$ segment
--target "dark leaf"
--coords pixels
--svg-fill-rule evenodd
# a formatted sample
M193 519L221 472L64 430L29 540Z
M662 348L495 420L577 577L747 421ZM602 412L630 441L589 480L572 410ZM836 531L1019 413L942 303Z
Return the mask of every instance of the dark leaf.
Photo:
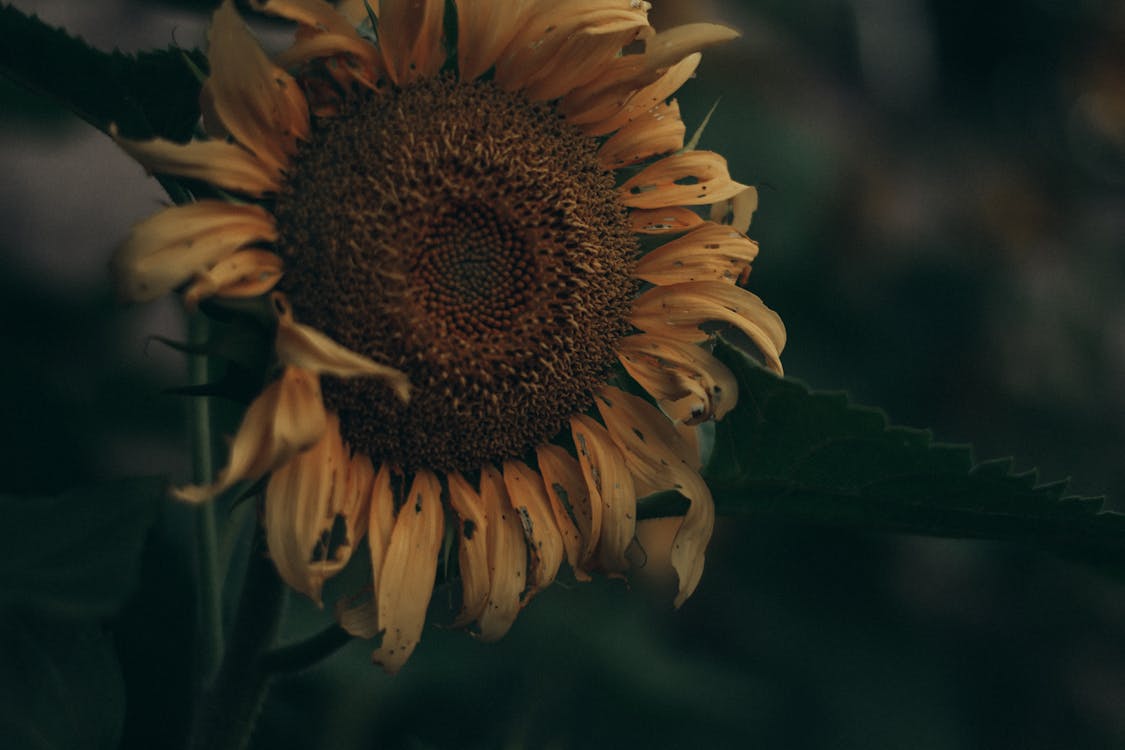
M14 750L109 750L118 746L124 717L124 687L121 673L111 641L97 622L57 620L30 611L0 609L0 746Z
M141 550L147 533L166 496L166 481L154 478L141 478L113 482L70 491L53 497L0 496L0 510L9 533L0 551L0 605L21 605L68 616L101 617L113 615L135 586Z

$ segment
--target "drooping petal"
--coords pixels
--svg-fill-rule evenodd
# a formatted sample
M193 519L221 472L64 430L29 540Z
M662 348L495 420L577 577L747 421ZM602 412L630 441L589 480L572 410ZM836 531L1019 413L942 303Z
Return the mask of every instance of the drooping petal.
M503 466L503 477L512 507L516 512L522 527L529 551L528 589L524 599L525 605L535 593L543 590L554 581L564 555L563 539L554 518L541 476L520 461L506 461Z
M112 127L110 133L116 143L151 174L165 174L203 181L220 188L255 197L277 192L281 184L281 174L245 149L235 144L221 141L195 141L182 144L159 138L143 141L120 138Z
M678 104L674 102L655 106L619 130L598 150L598 161L604 169L613 170L641 162L655 156L677 151L683 148L686 129L681 119Z
M663 234L687 231L702 224L704 220L698 214L688 208L680 207L667 207L656 209L635 209L630 212L630 219L633 231L643 234Z
M378 622L383 635L380 645L373 653L372 660L391 674L397 673L412 653L421 637L426 613L432 594L444 530L444 518L441 499L441 483L431 471L421 469L415 477L404 503L398 512L381 571L375 585Z
M398 86L405 86L419 79L434 76L441 68L446 57L442 43L444 0L381 0L379 20L379 34L380 44L390 77Z
M341 569L350 556L356 526L362 468L352 469L340 436L338 419L332 414L323 435L313 447L295 456L272 474L266 491L264 521L268 549L280 576L290 587L306 595L319 606L324 582ZM349 484L349 473L358 472Z
M692 281L722 281L733 284L743 276L758 253L758 245L743 234L726 225L708 222L693 231L650 252L641 258L634 272L635 276L656 285L667 285Z
M255 10L284 18L314 29L339 34L355 34L354 26L325 0L251 0L250 4Z
M459 77L464 81L476 79L490 69L510 42L518 29L522 28L525 15L534 0L455 0L457 11L458 37L458 61Z
M536 449L539 466L557 526L561 534L568 562L578 580L587 581L590 577L584 566L593 556L600 531L601 513L598 505L597 525L595 529L589 494L579 463L560 446L545 444Z
M655 488L675 490L688 499L690 504L673 542L670 559L679 579L679 590L673 604L678 608L693 593L702 575L705 551L714 527L715 509L709 488L692 465L693 459L690 449L663 414L646 401L611 386L604 386L595 401L615 446L619 448L630 471Z
M730 370L711 354L697 345L646 334L639 334L623 338L617 345L620 360L628 373L657 400L661 407L677 422L692 425L711 419L721 419L736 404L738 395L737 382Z
M128 239L115 253L112 263L120 295L124 298L135 301L147 301L163 295L191 279L196 274L204 273L242 248L257 242L269 242L276 239L277 232L272 216L260 207L235 205L224 201L208 200L165 209L135 226Z
M489 565L488 528L485 505L481 497L460 474L455 473L448 476L450 503L459 520L458 541L458 558L462 587L462 607L454 623L454 627L462 627L481 618L488 604L490 585Z
M402 401L407 402L410 396L410 385L407 376L399 370L375 362L339 344L315 329L295 322L290 305L282 294L274 293L272 297L278 320L275 348L281 363L299 366L319 374L327 374L342 378L359 377L376 377L384 379Z
M758 209L758 190L754 187L749 187L729 199L715 203L711 207L711 220L728 224L736 231L744 233L748 231L753 214Z
M668 156L649 166L625 182L620 189L621 201L627 206L637 208L659 208L674 206L710 204L731 198L747 188L730 177L725 159L717 153L704 151L693 151Z
M519 519L511 506L502 476L494 467L487 466L482 469L480 492L486 515L490 584L487 607L479 620L481 640L495 641L507 633L521 609L521 597L526 587L527 549L524 535Z
M321 395L319 380L314 374L296 367L287 367L279 380L270 384L249 406L231 445L228 464L218 475L215 482L208 486L188 486L174 490L173 494L182 501L199 502L210 499L239 481L257 479L288 462L292 457L319 442L325 433L327 418Z
M784 324L776 313L765 306L757 296L740 287L721 282L699 281L652 288L640 295L634 303L630 319L637 328L646 332L687 342L698 342L708 338L708 334L698 326L708 322L726 322L748 337L761 352L768 367L781 375L783 370L779 357L786 340Z
M230 298L259 296L271 290L282 277L282 260L273 253L265 250L249 249L236 252L218 262L209 269L199 271L183 295L187 307L192 310L201 299L215 295Z
M309 119L307 103L296 81L281 68L271 63L229 0L225 0L214 13L209 34L208 58L212 75L203 83L204 101L221 127L278 174L284 171L300 140L309 135Z
M600 505L602 510L602 522L597 554L599 567L610 573L622 573L630 567L626 552L634 537L636 518L636 495L633 479L618 448L612 441L606 429L585 415L575 415L570 420L572 433L577 449L579 462L590 493L591 505Z
M384 463L375 474L368 495L367 538L372 571L372 583L353 596L341 599L336 604L335 614L340 626L355 637L370 639L376 637L382 629L379 623L374 581L378 581L383 567L395 523L395 495L392 484L391 467Z

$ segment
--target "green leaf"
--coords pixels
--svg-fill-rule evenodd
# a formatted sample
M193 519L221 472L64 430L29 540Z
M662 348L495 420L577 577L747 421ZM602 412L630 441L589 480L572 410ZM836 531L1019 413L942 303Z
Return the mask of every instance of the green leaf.
M107 132L110 123L116 123L123 135L136 138L159 136L179 141L189 139L199 117L198 96L200 84L191 66L206 67L205 57L197 51L171 49L128 55L119 52L107 53L93 48L84 41L6 4L0 7L0 74L29 89L52 98L97 128Z
M97 622L55 620L32 613L0 610L0 747L24 750L115 749L119 744L125 710L125 700L123 679L112 643Z
M154 477L112 482L48 497L0 496L0 516L5 519L6 538L0 548L0 605L24 606L72 617L104 617L114 614L135 586L143 541L166 496L166 481Z
M736 374L740 389L738 406L716 425L715 449L705 471L720 514L764 516L782 520L844 525L871 530L907 532L934 536L1025 540L1088 558L1125 563L1125 515L1103 511L1101 498L1065 496L1066 483L1038 484L1035 472L1013 473L1011 459L975 463L970 447L935 443L928 431L889 426L882 411L850 404L843 393L815 393L795 380L779 378L758 366L723 342L714 353ZM667 496L646 504L646 515L661 515L671 500Z

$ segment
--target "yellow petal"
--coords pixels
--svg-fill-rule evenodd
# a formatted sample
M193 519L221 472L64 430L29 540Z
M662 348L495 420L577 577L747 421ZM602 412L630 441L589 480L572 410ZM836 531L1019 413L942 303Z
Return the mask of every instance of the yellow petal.
M737 381L729 369L707 351L697 345L646 334L639 334L623 338L618 343L617 348L620 360L631 376L656 399L661 407L676 421L692 425L711 419L721 419L738 401Z
M458 558L462 587L462 607L454 623L454 627L461 627L481 618L488 603L490 584L489 568L488 527L486 513L482 498L460 474L455 473L448 476L450 503L459 520L459 534Z
M182 144L159 138L145 141L137 141L119 137L111 126L111 135L117 144L151 174L165 174L203 181L224 189L256 197L278 192L281 182L280 173L240 146L222 141L198 141Z
M577 89L561 101L560 110L572 124L580 126L590 135L602 135L616 130L669 98L693 76L703 57L698 53L688 55L665 69L654 66L652 57L644 55L633 55L620 58L602 80L596 80L587 87Z
M680 207L669 207L657 209L635 209L630 212L630 219L633 231L643 234L660 234L681 232L689 230L702 224L704 220L698 214L688 208Z
M270 384L249 406L232 443L227 467L220 472L214 484L205 487L191 486L176 489L173 494L180 499L191 502L198 502L210 499L239 481L257 479L288 462L292 457L319 442L325 432L327 421L318 379L314 374L296 367L287 367L280 379Z
M663 414L646 401L611 386L605 386L599 394L595 402L615 445L619 448L630 471L655 488L675 490L688 499L690 504L672 546L670 561L679 578L679 590L673 604L678 608L693 593L702 575L705 551L713 530L715 513L713 500L709 488L692 465L694 459L690 449Z
M557 99L589 81L603 71L607 64L619 54L622 48L630 44L650 28L643 17L634 17L603 24L577 32L566 39L553 58L544 64L538 74L528 79L525 95L532 101L545 101Z
M681 119L678 104L674 101L667 104L658 104L619 130L598 151L598 161L604 169L613 170L641 162L655 156L677 151L683 148L686 129Z
M445 53L442 43L444 0L382 0L379 18L379 40L390 77L398 86L405 86L420 78L431 77L439 71L444 63Z
M382 568L375 586L378 622L383 634L380 646L373 652L372 659L391 674L397 673L412 653L421 637L427 610L432 594L443 536L444 520L440 482L432 472L422 469L415 477L404 503L398 512Z
M636 497L633 479L619 450L603 427L585 415L575 415L570 421L579 461L590 495L592 507L600 505L602 520L597 555L600 568L611 573L622 573L630 566L625 554L633 540L636 521Z
M554 519L542 478L521 461L507 461L503 467L503 477L512 507L519 518L527 544L529 554L528 577L528 589L524 599L525 605L535 593L543 590L554 581L564 555L563 539Z
M204 83L205 99L213 109L214 116L227 132L277 173L284 171L292 154L296 153L298 140L307 138L309 131L308 107L296 81L281 68L271 63L238 14L230 0L225 0L213 14L209 38L208 56L211 74Z
M258 296L271 290L282 277L282 260L270 251L251 249L236 252L220 261L209 269L198 272L183 296L188 309L193 309L201 299L214 295L231 298Z
M341 64L328 68L329 73L339 73L344 78L339 82L346 83L350 79L358 82L372 90L380 90L380 81L385 71L378 51L367 41L355 34L347 35L324 32L298 40L276 58L278 64L287 68L299 67L313 60L343 56L355 57L355 62L345 57L340 60Z
M758 245L730 226L708 222L689 233L650 252L641 258L634 272L635 276L656 285L667 285L692 281L723 281L732 284L745 276L758 252Z
M272 474L266 491L264 521L268 549L280 576L289 586L307 596L320 606L323 582L343 568L350 556L361 502L359 495L362 468L352 469L340 436L338 420L332 414L320 440L311 448L295 456Z
M495 641L507 633L520 610L522 594L526 587L527 549L520 521L511 507L501 474L492 466L482 468L480 492L486 515L490 586L487 606L479 621L481 640Z
M758 190L753 187L748 187L743 191L726 200L711 205L711 220L728 224L736 231L744 233L748 231L753 215L758 206Z
M518 29L522 28L525 15L533 0L455 0L457 11L458 37L458 55L459 77L463 80L472 80L484 74L491 68L512 39Z
M715 152L693 151L669 156L649 166L627 181L620 189L621 200L626 206L638 208L660 208L672 206L709 204L728 199L745 190L746 186L732 180L728 172L726 160Z
M157 298L191 279L193 275L204 273L241 248L257 242L268 242L276 239L276 227L269 213L257 206L239 206L222 201L209 200L165 209L135 226L128 239L115 253L112 264L120 294L123 298L135 301L145 301Z
M291 20L311 28L339 34L355 34L354 26L325 0L251 0L250 4L255 10Z
M378 363L339 344L315 329L295 322L288 302L282 294L276 292L272 297L278 318L278 323L275 347L278 358L282 363L298 366L320 374L327 374L342 378L359 377L376 377L384 379L402 401L407 402L410 396L410 385L407 376L399 370Z
M636 327L643 331L686 342L704 341L710 336L698 326L705 323L719 321L728 323L747 336L760 350L768 367L781 375L783 371L779 356L786 342L785 328L779 316L763 304L759 297L739 287L722 282L700 281L651 288L640 295L634 304L630 319Z
M598 528L594 529L589 493L578 462L561 447L547 444L537 447L538 463L557 526L561 534L568 562L578 580L585 581L591 579L584 567L584 562L592 558L600 531L600 513L598 517Z

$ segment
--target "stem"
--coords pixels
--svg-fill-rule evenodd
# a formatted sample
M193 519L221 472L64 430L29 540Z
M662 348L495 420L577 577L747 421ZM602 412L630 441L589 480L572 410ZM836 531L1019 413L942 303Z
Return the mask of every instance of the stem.
M284 602L284 589L271 563L264 555L264 542L259 531L247 565L246 575L229 646L213 685L204 695L196 710L189 750L242 750L247 746L255 722L269 687L270 675L264 660L266 650L275 637Z
M198 665L200 684L207 684L222 656L223 640L221 600L221 583L217 553L217 527L214 502L206 502L198 505L196 518L197 570L197 588L199 620ZM214 469L211 429L210 401L208 397L197 397L192 400L191 420L193 457L193 481L198 485L207 485L213 481ZM209 380L208 358L204 355L192 355L189 361L191 384L197 386ZM195 314L189 320L189 340L194 345L205 344L208 334L208 321L202 314Z
M321 661L351 641L351 635L338 625L333 624L308 639L292 644L274 649L264 654L261 661L262 668L267 672L276 673L301 671Z

